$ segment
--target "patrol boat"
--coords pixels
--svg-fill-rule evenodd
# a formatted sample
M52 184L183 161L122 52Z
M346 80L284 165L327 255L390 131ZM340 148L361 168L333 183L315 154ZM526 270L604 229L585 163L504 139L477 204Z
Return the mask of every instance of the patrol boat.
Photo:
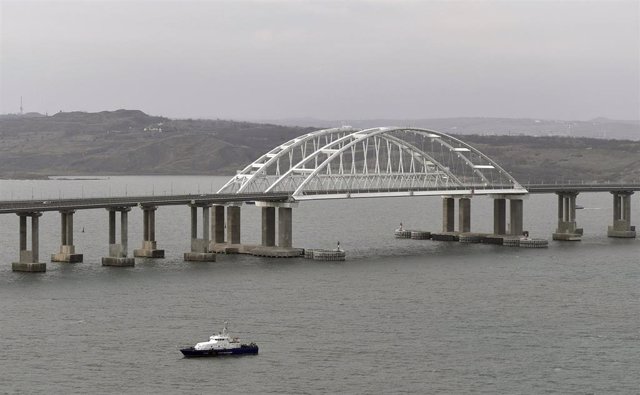
M241 344L238 338L229 336L227 329L227 322L225 321L222 332L210 336L209 341L197 343L195 346L181 349L180 350L184 356L188 358L193 357L204 357L228 355L257 354L259 349L255 343L245 344Z

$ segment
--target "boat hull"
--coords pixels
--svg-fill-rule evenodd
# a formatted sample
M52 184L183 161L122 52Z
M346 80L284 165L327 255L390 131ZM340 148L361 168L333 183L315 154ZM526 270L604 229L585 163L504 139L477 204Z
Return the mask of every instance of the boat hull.
M193 347L185 348L180 350L185 358L204 357L213 357L220 356L233 355L258 354L259 347L255 345L243 345L238 348L227 349L213 350L197 350Z

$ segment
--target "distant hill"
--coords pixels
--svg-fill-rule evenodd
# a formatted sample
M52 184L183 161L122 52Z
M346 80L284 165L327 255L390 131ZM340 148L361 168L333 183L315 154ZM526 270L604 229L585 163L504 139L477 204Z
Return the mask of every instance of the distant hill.
M55 175L162 174L196 174L231 175L270 149L286 141L319 128L244 122L215 119L173 119L149 115L137 110L119 110L93 113L77 112L63 112L50 116L34 115L0 115L0 177L22 178ZM524 135L526 130L549 130L555 121L500 120L491 118L464 118L455 120L456 127L452 126L453 120L431 120L429 124L414 124L448 133L465 134L464 139L493 158L522 182L550 182L565 180L603 181L640 181L640 141L616 140L546 135L551 133L539 133L538 137ZM367 121L366 126L351 122L354 127L380 126L394 123L387 121ZM600 120L593 125L595 131L609 121ZM516 126L528 121L530 128L523 130ZM629 122L629 130L633 131L637 123ZM612 121L617 125L622 121Z
M572 121L532 119L491 118L483 117L469 117L465 118L411 119L386 119L329 121L310 118L281 119L264 121L289 126L309 126L322 128L349 125L359 128L367 128L379 126L410 126L434 129L446 133L461 134L506 135L555 136L586 137L612 139L640 140L640 121L612 120L605 118L598 118L588 121Z

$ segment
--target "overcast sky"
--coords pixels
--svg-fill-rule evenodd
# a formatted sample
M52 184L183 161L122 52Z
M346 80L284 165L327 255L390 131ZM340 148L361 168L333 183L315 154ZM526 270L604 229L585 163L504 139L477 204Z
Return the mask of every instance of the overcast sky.
M25 110L42 112L140 109L150 114L174 117L211 117L243 119L268 119L306 117L326 119L421 118L472 116L585 120L601 116L619 119L640 119L640 1L374 1L109 1L47 2L1 0L0 113L18 113L22 95Z

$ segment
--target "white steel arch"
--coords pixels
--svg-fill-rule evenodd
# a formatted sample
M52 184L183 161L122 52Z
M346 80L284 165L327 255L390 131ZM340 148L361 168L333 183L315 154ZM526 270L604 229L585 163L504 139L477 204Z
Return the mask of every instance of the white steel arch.
M431 195L503 194L527 194L526 190L517 181L490 158L461 140L443 133L426 129L403 127L389 127L358 130L348 127L319 130L289 141L275 148L241 171L222 187L218 193L265 192L289 192L294 200L388 196Z

